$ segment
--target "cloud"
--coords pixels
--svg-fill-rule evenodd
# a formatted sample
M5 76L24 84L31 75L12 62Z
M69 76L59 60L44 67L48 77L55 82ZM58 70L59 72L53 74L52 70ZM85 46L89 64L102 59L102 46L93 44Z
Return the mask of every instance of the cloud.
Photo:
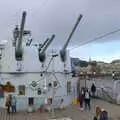
M111 62L112 60L119 59L120 59L120 50L119 45L120 47L120 42L118 41L110 41L112 42L107 42L103 44L104 43L97 43L91 44L93 43L83 46L82 46L78 49L76 49L70 52L72 57L77 57L81 59L88 60L89 60L89 57L91 57L93 61L94 60L100 61Z
M93 55L92 60L100 61L103 61L109 63L113 61L113 60L120 59L120 54L119 53L120 51L106 56L102 55L104 56L96 56L94 57Z
M79 14L83 14L83 17L74 35L71 40L70 45L70 46L74 46L82 42L93 39L95 37L114 30L118 28L120 28L120 18L119 13L120 9L119 4L120 6L120 1L118 0L99 0L101 1L95 0L29 0L3 0L5 1L0 1L0 30L1 36L0 34L0 39L11 39L12 37L12 31L15 25L16 24L20 23L21 15L22 10L27 10L28 13L26 27L31 29L33 34L34 40L39 42L44 40L48 37L52 35L53 33L57 35L51 47L60 46L62 46L65 42L72 29L77 18ZM105 38L104 41L109 41L115 39L119 39L120 35L116 33L116 35Z

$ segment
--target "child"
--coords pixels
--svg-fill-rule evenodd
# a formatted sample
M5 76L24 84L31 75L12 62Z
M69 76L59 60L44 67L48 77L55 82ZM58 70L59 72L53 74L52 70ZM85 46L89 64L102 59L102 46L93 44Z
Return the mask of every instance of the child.
M94 120L99 120L101 115L101 108L98 106L96 106L96 110L95 111L96 113L93 119Z

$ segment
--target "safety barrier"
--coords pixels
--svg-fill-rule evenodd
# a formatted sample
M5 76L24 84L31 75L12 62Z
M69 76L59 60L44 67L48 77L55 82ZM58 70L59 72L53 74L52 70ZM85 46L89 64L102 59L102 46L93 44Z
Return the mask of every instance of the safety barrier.
M108 87L100 88L101 87L97 88L96 95L96 97L104 100L112 103L116 103L117 95L118 94L114 93L115 92L111 89L113 88Z

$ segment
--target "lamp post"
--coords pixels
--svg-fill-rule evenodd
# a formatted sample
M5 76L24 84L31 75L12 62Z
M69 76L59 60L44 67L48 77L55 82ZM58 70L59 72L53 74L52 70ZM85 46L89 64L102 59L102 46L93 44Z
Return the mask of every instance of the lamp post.
M87 72L85 72L84 74L85 78L84 76L85 80L85 89L87 86Z
M94 80L95 82L95 78L96 72L93 72L94 76Z

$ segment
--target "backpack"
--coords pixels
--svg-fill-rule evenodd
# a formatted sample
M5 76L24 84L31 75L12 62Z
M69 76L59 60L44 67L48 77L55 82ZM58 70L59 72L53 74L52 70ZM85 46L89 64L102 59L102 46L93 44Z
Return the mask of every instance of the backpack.
M85 95L85 99L89 99L90 97L89 92L86 92Z

